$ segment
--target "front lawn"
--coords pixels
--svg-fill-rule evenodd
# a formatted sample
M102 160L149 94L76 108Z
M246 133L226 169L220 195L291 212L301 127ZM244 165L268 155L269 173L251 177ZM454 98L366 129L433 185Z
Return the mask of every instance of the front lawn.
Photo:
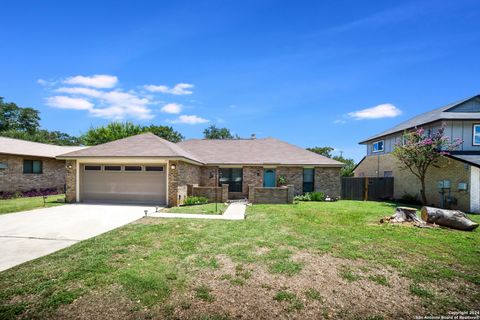
M44 202L43 197L29 197L10 199L4 200L0 200L0 214L29 210L46 207L56 206L64 204L63 202L57 202L58 198L64 201L66 195L61 194L57 195L52 195L47 197L44 207Z
M217 214L221 215L226 210L227 206L223 203L217 203L217 206L215 206L215 203L206 203L208 204L193 205L189 205L176 207L168 208L163 209L162 212L179 213L205 214Z
M480 310L480 231L466 232L438 228L432 229L377 224L380 218L393 212L393 204L372 202L340 201L333 203L301 203L294 205L255 205L248 208L248 218L244 221L197 220L144 218L134 223L39 259L0 273L0 318L79 318L84 319L101 317L110 319L163 318L179 319L290 318L304 319L333 318L361 319L408 318L427 314L446 315L449 310ZM471 216L476 222L480 216Z

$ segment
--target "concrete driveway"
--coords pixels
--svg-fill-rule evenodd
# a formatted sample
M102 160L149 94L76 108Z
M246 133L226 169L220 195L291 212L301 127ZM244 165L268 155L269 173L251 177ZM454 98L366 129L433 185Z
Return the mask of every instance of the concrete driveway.
M0 272L27 261L46 255L84 240L132 222L144 216L144 210L151 212L155 208L146 206L87 204L72 204L61 206L0 215Z

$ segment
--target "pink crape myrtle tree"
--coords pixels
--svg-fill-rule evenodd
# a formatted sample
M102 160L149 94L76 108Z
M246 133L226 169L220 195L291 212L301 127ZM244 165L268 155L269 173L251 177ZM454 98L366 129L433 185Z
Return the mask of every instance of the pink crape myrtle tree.
M441 127L434 132L427 135L422 127L412 131L405 131L402 137L402 141L395 146L393 154L399 161L402 169L408 170L419 179L421 186L420 194L422 203L426 206L427 202L425 181L429 167L440 167L440 161L443 159L462 144L462 140L458 139L451 141L449 137L445 135L446 124L442 123Z

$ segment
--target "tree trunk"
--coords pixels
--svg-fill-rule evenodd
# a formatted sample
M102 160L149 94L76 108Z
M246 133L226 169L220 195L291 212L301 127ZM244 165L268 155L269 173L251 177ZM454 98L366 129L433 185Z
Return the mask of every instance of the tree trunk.
M471 231L477 228L479 224L472 221L462 212L457 210L450 210L430 207L424 206L421 210L421 216L423 220L429 223L434 223L439 225L461 230Z
M427 199L425 189L425 177L424 175L420 177L421 185L421 191L420 189L422 203L423 205L427 205Z
M409 222L413 222L421 224L425 223L417 217L416 212L417 211L415 208L405 207L397 207L394 214L389 218L389 221L395 223Z

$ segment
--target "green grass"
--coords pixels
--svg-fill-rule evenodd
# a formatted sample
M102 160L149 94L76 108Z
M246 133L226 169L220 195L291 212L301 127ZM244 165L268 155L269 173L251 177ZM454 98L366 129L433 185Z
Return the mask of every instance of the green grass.
M23 198L19 198L3 200L0 200L0 214L16 212L35 209L44 207L44 202L43 197L27 197ZM57 202L58 199L62 199L62 202L66 197L62 194L60 195L56 195L48 196L46 200L45 207L50 207L55 206L62 205L65 203Z
M411 293L429 301L438 297L424 285L442 280L453 282L459 279L474 287L480 286L480 231L466 232L440 228L426 229L385 224L378 224L379 219L393 212L394 206L388 203L370 202L341 201L333 203L319 202L304 202L294 205L255 205L248 208L248 218L244 221L228 221L142 218L145 223L134 223L79 243L50 255L21 265L0 273L0 319L9 318L28 312L28 318L47 318L58 308L85 294L114 286L122 288L121 292L137 305L152 311L173 303L169 300L173 293L194 290L195 298L207 301L214 298L209 288L195 286L193 280L197 279L200 270L217 270L220 265L218 255L226 256L237 266L234 273L221 282L230 287L230 279L241 288L255 270L254 266L261 266L273 275L280 275L294 279L303 269L304 263L293 258L297 251L308 251L318 255L327 254L344 259L346 267L338 271L348 279L356 280L356 269L348 265L349 260L361 260L373 270L385 266L395 270L414 284L410 288ZM291 311L305 307L300 300L291 298L285 306ZM453 291L450 297L452 306L459 305ZM433 307L437 313L441 304L424 304ZM470 299L469 309L475 309L475 301ZM383 284L383 278L368 279ZM474 221L480 221L480 216L470 216Z
M223 213L227 207L228 206L223 203L217 203L217 207L216 209L215 203L207 203L209 204L181 206L179 207L166 208L162 210L163 212L180 213L205 214L223 214Z

